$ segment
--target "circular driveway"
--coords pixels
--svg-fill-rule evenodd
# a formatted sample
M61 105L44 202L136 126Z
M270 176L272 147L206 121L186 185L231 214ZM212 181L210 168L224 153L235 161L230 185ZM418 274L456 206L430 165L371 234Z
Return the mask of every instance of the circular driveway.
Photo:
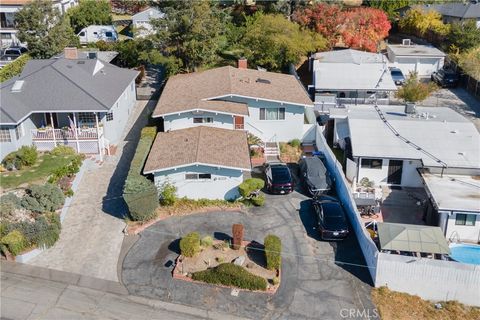
M139 239L127 253L122 266L122 281L131 294L172 302L215 311L225 312L237 316L258 319L262 318L321 319L339 319L341 310L345 309L372 310L368 270L363 267L357 267L334 262L334 260L364 265L363 257L353 234L344 242L332 243L318 241L314 228L315 223L308 199L296 192L287 196L267 196L266 206L261 208L252 208L246 212L213 212L180 217L173 217L159 222L143 231ZM233 223L242 223L245 228L245 239L261 242L267 234L276 234L282 239L282 255L281 286L275 295L241 291L237 297L231 295L231 289L216 287L212 285L187 282L171 278L172 267L168 261L174 261L178 254L178 239L189 232L197 231L202 235L211 235L219 239L231 236L231 228Z

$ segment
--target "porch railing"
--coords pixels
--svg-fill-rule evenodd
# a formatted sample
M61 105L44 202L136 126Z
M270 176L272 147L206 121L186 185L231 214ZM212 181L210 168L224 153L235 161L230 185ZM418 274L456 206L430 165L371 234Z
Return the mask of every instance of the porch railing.
M32 129L31 131L33 140L78 140L86 140L97 139L103 135L103 127L98 127L98 133L96 127L89 127L85 128L79 128L71 129L73 128L57 129L48 128L44 129Z

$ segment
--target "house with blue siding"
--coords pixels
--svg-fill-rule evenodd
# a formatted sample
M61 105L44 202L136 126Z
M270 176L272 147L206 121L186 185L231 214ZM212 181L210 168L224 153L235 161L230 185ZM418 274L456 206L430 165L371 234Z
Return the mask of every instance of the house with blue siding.
M35 145L39 151L48 151L59 145L67 145L82 153L102 155L109 152L110 147L119 143L129 116L136 102L135 78L139 75L137 71L119 68L99 59L78 58L77 48L66 48L64 57L51 59L32 60L28 62L20 75L0 84L0 91L0 155L2 159L8 154L25 145Z
M298 79L291 75L248 69L246 65L246 60L240 60L238 68L227 66L194 73L177 75L169 79L153 113L152 118L162 118L165 131L175 130L199 126L207 126L246 131L260 138L265 142L289 141L293 139L302 139L304 135L305 114L307 109L313 110L313 104L303 86Z

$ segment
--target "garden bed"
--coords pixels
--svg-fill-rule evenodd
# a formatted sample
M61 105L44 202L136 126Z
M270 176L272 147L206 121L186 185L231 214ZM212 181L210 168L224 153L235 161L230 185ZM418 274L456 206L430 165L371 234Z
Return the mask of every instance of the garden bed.
M222 285L217 283L215 285L229 288L234 287L243 290L274 294L280 285L280 272L276 270L268 270L266 267L266 262L264 250L264 246L256 242L242 241L242 246L237 250L230 248L229 244L220 240L214 240L213 245L202 249L198 254L193 257L187 257L181 254L176 260L176 264L173 273L173 278L198 283L206 283L193 279L194 275L208 270L213 270L220 265L233 263L239 257L245 257L245 261L240 266L246 271L252 275L266 280L267 284L266 290L251 290L239 288L235 286Z
M302 153L301 145L299 140L292 140L291 142L287 143L282 142L278 145L280 145L280 160L285 163L296 163L300 160Z

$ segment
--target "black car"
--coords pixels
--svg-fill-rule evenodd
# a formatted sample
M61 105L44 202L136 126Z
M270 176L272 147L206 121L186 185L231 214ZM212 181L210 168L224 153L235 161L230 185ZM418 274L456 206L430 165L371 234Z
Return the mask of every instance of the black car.
M438 84L439 86L444 87L455 87L457 86L459 82L459 78L458 74L451 70L448 70L442 69L433 73L431 76L431 80Z
M10 47L5 49L1 57L0 58L2 60L8 61L17 59L17 58L28 51L28 49L24 47Z
M310 195L315 196L324 193L328 192L331 188L331 179L329 174L322 160L318 157L307 157L300 160L299 165L300 170L300 174L305 184L306 188Z
M349 232L347 218L344 210L340 202L336 198L328 196L322 196L313 200L313 207L318 219L318 224L320 235L322 240L341 240L347 237Z
M294 184L291 172L285 163L265 163L265 170L267 191L274 194L286 194L291 193L294 189Z

